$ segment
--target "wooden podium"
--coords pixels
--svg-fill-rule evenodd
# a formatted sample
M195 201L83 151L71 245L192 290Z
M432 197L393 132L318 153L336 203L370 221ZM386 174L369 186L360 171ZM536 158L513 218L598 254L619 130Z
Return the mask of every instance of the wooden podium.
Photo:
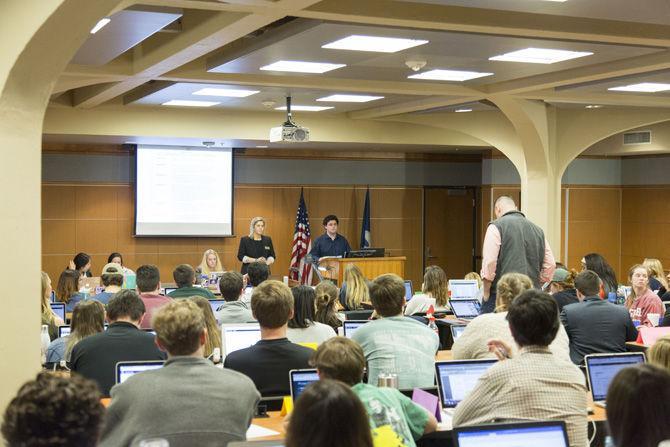
M348 265L353 264L357 266L365 277L370 280L374 280L377 276L388 273L392 273L397 275L404 279L406 257L400 256L398 257L381 257L359 258L327 258L319 261L320 272L323 278L337 281L338 286L342 285L344 273Z

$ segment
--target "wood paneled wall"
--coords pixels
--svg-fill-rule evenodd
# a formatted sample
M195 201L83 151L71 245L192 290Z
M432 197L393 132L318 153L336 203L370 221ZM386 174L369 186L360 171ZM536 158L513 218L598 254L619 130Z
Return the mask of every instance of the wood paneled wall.
M226 269L239 269L240 264L236 257L240 237L248 233L250 219L255 216L265 216L267 234L272 237L278 260L272 270L274 275L287 275L296 213L300 192L300 186L275 186L239 185L234 188L234 238L133 238L134 192L131 184L74 184L44 183L42 189L42 266L54 282L75 253L83 250L93 257L93 272L97 276L106 262L109 253L117 251L123 254L125 264L133 269L142 264L150 263L159 266L163 282L172 282L172 270L179 263L199 264L204 250L211 248L217 250ZM370 187L372 240L374 246L383 247L394 256L407 256L406 277L417 284L421 284L422 274L423 230L422 187ZM340 232L347 237L353 248L357 247L359 243L365 191L365 187L307 186L304 190L313 238L323 233L322 220L326 214L336 214L340 220Z

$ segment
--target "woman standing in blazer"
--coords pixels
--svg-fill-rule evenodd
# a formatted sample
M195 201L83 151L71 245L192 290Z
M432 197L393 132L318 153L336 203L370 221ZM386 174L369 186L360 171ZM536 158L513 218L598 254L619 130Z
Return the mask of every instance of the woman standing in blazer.
M250 231L249 236L245 236L241 238L238 251L238 259L242 262L241 273L246 275L249 264L253 262L263 262L269 266L275 262L275 254L271 238L263 235L265 228L265 221L263 217L255 217L251 220L250 227Z

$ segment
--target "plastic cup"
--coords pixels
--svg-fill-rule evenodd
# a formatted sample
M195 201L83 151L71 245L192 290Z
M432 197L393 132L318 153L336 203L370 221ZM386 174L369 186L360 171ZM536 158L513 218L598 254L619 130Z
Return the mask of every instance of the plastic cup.
M659 325L660 315L659 313L648 313L647 316L647 318L654 327L658 326Z

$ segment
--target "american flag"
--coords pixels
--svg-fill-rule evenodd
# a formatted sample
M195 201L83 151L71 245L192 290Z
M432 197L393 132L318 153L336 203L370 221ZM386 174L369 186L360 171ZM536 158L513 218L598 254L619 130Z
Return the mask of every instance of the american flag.
M312 281L312 265L306 262L306 258L311 249L311 237L309 221L307 210L302 189L297 212L292 249L292 253L289 276L302 284L310 285Z

